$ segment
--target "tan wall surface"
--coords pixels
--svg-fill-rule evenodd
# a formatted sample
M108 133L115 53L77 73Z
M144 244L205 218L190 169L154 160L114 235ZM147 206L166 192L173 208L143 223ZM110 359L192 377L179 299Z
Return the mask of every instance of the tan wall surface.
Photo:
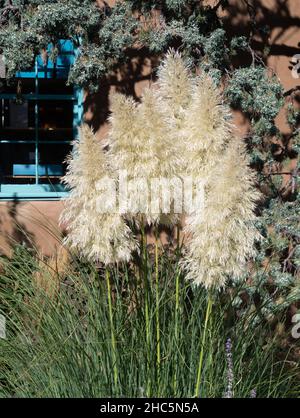
M286 91L300 84L298 79L293 79L290 67L290 62L293 55L300 52L299 44L300 38L300 0L252 0L260 25L268 24L271 30L269 39L256 39L255 49L261 50L266 42L271 46L268 64L276 73L279 77ZM57 242L46 229L50 228L52 232L58 230L58 218L63 206L63 202L2 202L0 206L0 251L7 250L11 239L21 242L29 239L45 253L50 254L57 247ZM102 84L99 93L86 98L85 107L85 120L95 126L100 140L107 132L107 126L106 121L109 109L109 94L112 90L116 90L139 97L144 87L149 85L152 81L152 67L157 63L141 53L137 52L132 54L131 64L125 66L107 82ZM249 23L243 2L239 0L228 0L231 7L230 14L223 17L228 21L228 25L235 33L244 34L249 32ZM240 113L236 112L234 118L237 134L242 136L246 133L249 125L247 120ZM278 124L284 133L288 133L288 128L284 121L284 109L277 118ZM15 220L21 227L22 233L15 224ZM114 0L107 2L113 4ZM211 4L217 1L210 1Z
M62 201L56 201L28 202L24 201L16 202L0 202L0 227L1 231L0 240L0 253L8 253L11 243L26 243L27 245L39 248L40 252L46 255L53 253L58 246L58 242L57 238L60 234L60 229L58 225L58 221L63 205Z

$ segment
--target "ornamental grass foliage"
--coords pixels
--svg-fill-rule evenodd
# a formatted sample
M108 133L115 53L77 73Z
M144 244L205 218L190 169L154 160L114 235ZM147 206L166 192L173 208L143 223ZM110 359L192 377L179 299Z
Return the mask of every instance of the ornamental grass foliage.
M109 313L107 283L102 270L91 263L79 259L65 248L70 263L62 269L57 260L50 260L21 245L15 245L12 259L1 256L0 287L0 313L6 317L6 339L0 339L0 397L74 398L139 397L194 397L207 298L207 292L202 286L192 290L181 275L177 281L178 255L168 251L160 253L159 284L159 306L161 362L157 368L156 334L156 290L150 278L156 273L149 261L138 278L134 268L124 269L120 264L109 270L112 296L112 323ZM221 397L247 398L252 397L298 397L300 388L297 363L292 361L288 353L280 348L271 327L258 321L254 330L247 330L247 318L255 321L260 314L249 309L244 317L235 320L231 314L234 310L233 296L238 292L231 289L231 297L224 299L224 293L216 295L204 349L202 377L199 394L202 398ZM148 302L149 324L147 334L145 310ZM148 277L148 291L140 284ZM111 336L114 329L115 343L113 350ZM231 338L230 361L227 340ZM50 280L58 285L49 289ZM267 331L270 338L263 337ZM53 227L49 233L55 233Z

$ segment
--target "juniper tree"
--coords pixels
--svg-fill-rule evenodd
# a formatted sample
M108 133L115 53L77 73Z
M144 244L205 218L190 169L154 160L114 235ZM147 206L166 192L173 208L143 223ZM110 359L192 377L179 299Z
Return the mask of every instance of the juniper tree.
M247 36L230 36L223 19L219 17L219 11L228 7L227 0L216 1L214 6L208 6L197 0L138 0L118 1L114 7L109 7L104 1L84 0L1 0L0 5L0 48L5 60L8 77L12 78L17 70L32 66L35 55L49 44L53 44L52 59L58 54L58 40L62 38L72 39L75 45L79 47L79 53L69 75L69 81L91 90L97 89L102 79L113 70L130 60L132 49L141 49L150 57L159 57L171 47L178 48L192 68L208 72L215 82L224 86L228 103L245 114L251 124L246 140L252 166L258 170L261 191L266 195L260 211L259 227L265 238L259 249L256 273L252 278L252 285L245 289L253 303L258 293L265 313L275 310L274 287L281 290L275 294L287 296L288 304L299 299L299 286L297 282L299 275L299 198L297 192L297 181L299 177L299 161L295 164L299 151L300 137L298 128L300 119L299 113L293 106L294 91L284 92L278 79L265 66L268 48L259 53L252 48L254 36L264 31L267 38L268 28L257 26L250 1L241 0L249 12L251 28ZM292 133L284 137L275 124L275 118L287 97L291 98L287 114ZM241 51L246 58L244 67L234 66L235 58ZM180 115L174 115L180 124ZM237 298L237 305L242 300Z

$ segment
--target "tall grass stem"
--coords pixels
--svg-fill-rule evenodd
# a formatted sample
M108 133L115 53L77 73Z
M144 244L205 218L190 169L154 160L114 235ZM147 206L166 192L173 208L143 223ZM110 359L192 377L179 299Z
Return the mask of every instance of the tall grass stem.
M144 283L145 291L144 293L145 297L145 311L146 333L146 339L147 361L147 386L146 393L147 397L150 397L151 388L150 369L151 357L150 359L151 353L150 330L149 307L149 297L148 274L147 250L147 236L146 236L143 224L141 228L142 240L142 267L144 279Z
M160 377L161 355L160 334L160 326L159 305L159 264L158 243L158 232L156 229L155 234L155 272L156 294L156 332L157 364L157 372L158 388L159 390L160 382Z
M109 309L109 316L111 331L111 341L112 349L113 363L113 367L114 381L115 389L117 392L118 384L118 370L117 365L116 344L115 333L113 317L112 302L111 293L110 274L107 268L105 272L105 273L107 288L108 303Z
M202 338L201 347L199 357L199 362L197 375L197 379L195 393L195 397L199 397L200 387L202 375L203 361L205 344L208 325L208 323L210 316L212 305L212 298L210 293L208 293L207 302L207 306L206 310L204 328Z

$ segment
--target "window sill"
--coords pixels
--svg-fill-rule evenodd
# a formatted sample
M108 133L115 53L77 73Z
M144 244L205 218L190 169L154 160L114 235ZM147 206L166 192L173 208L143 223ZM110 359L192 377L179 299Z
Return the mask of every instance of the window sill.
M63 185L0 185L0 201L17 200L60 200L68 196L68 192L66 190Z

